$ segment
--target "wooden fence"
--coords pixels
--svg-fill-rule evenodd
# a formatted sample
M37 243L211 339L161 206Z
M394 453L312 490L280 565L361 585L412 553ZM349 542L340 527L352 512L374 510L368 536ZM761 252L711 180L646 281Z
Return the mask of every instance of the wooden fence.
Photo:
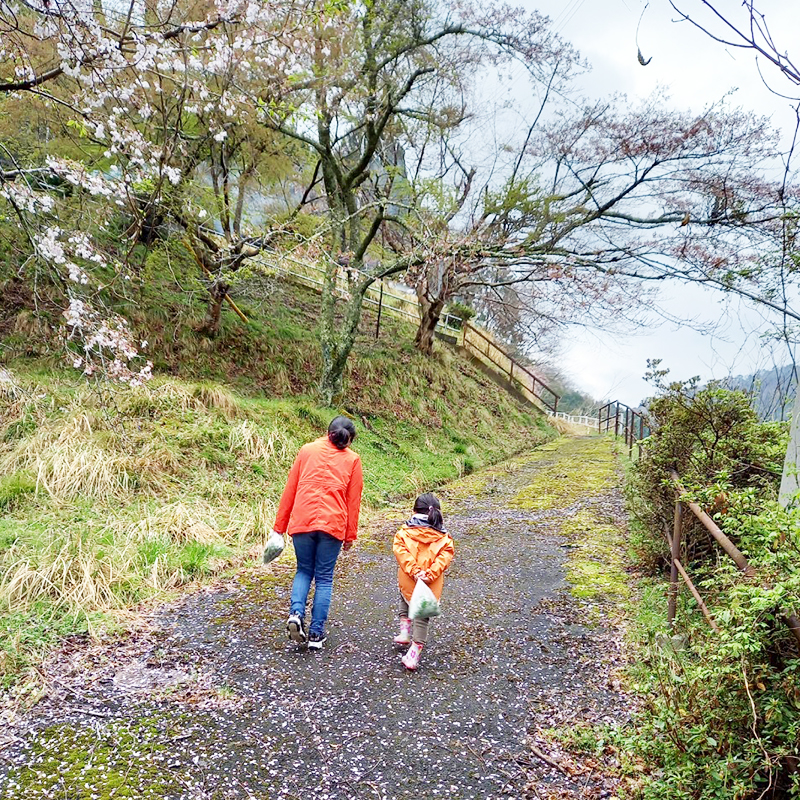
M475 356L515 384L526 398L534 404L541 404L548 412L556 414L560 396L527 368L515 360L485 332L453 315L445 313L441 315L437 329ZM369 286L364 298L365 305L377 306L378 317L376 331L378 336L381 314L386 313L418 324L421 318L419 303L413 290L404 291L396 282L380 280ZM284 255L274 261L260 254L251 260L314 289L321 289L326 274L323 268L306 260ZM340 268L337 274L336 292L341 296L348 296L350 289L351 279L347 268Z
M680 499L686 494L674 469L670 475L676 491L676 497L672 535L665 523L664 533L670 548L671 564L670 586L668 597L668 625L673 629L675 620L679 585L678 577L686 584L701 610L710 627L715 631L719 629L712 615L680 560L681 553L683 521L686 507L697 517L716 542L733 561L745 578L752 579L756 577L756 571L741 552L700 506L696 502ZM783 618L800 646L800 619L794 613L788 613Z
M388 314L418 324L421 318L419 304L413 290L404 291L398 283L386 280L377 280L367 290L364 297L364 305L376 307L379 314ZM325 275L324 268L311 262L286 255L281 255L280 259L269 259L261 254L250 259L272 271L288 277L297 282L320 291L324 283ZM336 291L339 296L346 297L350 294L352 280L356 280L363 273L356 273L351 279L349 269L342 267L337 271L336 284ZM455 315L443 313L438 328L452 337L460 337L462 329L462 320Z
M485 333L467 322L463 322L462 346L470 353L489 364L513 383L529 401L541 403L549 411L555 415L560 397L543 381L509 355Z

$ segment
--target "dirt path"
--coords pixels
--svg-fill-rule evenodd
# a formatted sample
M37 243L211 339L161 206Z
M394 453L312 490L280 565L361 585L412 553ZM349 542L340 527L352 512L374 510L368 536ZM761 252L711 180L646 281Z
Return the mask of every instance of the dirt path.
M39 704L0 735L0 796L3 800L145 798L276 800L299 798L414 800L438 798L589 798L613 796L614 780L566 757L546 734L546 728L625 719L626 701L615 687L619 632L609 625L581 626L587 613L602 619L602 605L578 603L564 590L567 553L581 541L562 535L563 525L589 512L606 523L623 524L609 444L590 438L559 441L522 458L455 483L441 492L446 524L456 540L456 557L445 584L445 614L434 622L419 672L406 674L390 641L395 629L396 567L390 551L391 535L407 513L399 508L371 521L369 536L339 563L326 650L312 654L285 641L283 631L294 559L286 555L269 570L250 568L230 584L194 594L158 612L135 634L109 644L73 643L46 667L49 691Z

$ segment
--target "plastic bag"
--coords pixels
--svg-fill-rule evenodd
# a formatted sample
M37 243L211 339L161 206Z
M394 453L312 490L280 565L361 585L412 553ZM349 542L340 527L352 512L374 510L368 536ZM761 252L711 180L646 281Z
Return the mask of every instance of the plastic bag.
M263 563L267 564L274 560L283 552L286 543L283 535L278 533L272 529L269 535L263 552L262 559Z
M408 615L410 619L426 618L441 615L440 605L433 592L424 581L418 579L410 600Z

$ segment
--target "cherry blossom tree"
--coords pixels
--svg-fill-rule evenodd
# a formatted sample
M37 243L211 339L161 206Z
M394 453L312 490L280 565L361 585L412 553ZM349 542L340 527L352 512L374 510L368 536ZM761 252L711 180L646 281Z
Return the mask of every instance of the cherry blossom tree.
M415 237L417 243L432 242L415 280L425 311L417 337L419 348L429 350L439 313L447 300L471 289L482 288L487 303L515 304L527 310L527 321L540 310L544 321L584 320L591 310L608 319L636 302L644 285L673 280L708 285L737 293L782 313L795 314L785 299L775 295L775 275L763 262L764 247L771 247L782 226L787 202L796 203L781 180L770 181L762 176L778 154L777 137L765 120L718 103L698 115L668 110L665 97L657 95L635 108L625 107L622 98L559 113L526 142L505 185L499 190L478 186L469 219L443 236L431 237L423 226Z
M271 95L271 84L283 82L300 68L294 56L294 39L303 29L303 18L294 2L212 2L200 7L169 0L147 6L109 2L102 6L79 0L46 0L40 3L0 2L0 102L17 101L23 95L49 109L48 124L72 135L76 159L52 155L37 164L6 147L0 155L0 197L27 238L31 253L23 268L30 270L46 269L52 282L62 289L70 341L83 339L84 354L75 360L87 374L96 374L100 366L92 356L100 345L115 356L103 360L111 377L126 377L115 363L134 363L139 353L120 318L102 313L102 294L130 279L135 268L130 255L155 222L170 213L185 227L196 254L200 243L219 257L202 261L211 294L210 328L214 328L215 304L226 291L222 272L239 267L244 249L241 225L223 224L220 241L201 227L204 209L183 191L200 163L230 136L241 153L243 138L231 136L240 115L252 121L256 105L252 79L258 76L260 97L266 101ZM235 168L244 185L257 168L238 161ZM242 217L224 206L218 216L239 223ZM135 381L150 374L148 365L127 377ZM229 185L223 182L219 191L230 201ZM110 233L123 220L122 238Z

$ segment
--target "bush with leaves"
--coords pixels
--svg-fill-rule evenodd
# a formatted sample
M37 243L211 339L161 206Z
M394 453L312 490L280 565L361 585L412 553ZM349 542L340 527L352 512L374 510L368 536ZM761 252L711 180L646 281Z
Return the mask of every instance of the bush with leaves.
M773 501L761 502L751 488L738 493L727 514L729 532L734 531L758 572L755 579L745 579L727 558L713 568L698 569L693 574L720 630L711 631L685 593L679 606L678 630L688 637L689 647L676 653L657 646L653 630L640 663L646 669L640 685L646 697L631 746L650 765L650 774L634 795L649 800L713 800L773 798L800 798L800 666L797 643L787 628L785 615L796 610L800 600L800 510L785 511ZM754 514L754 501L762 510Z
M638 784L634 794L647 800L800 798L800 661L797 642L787 627L786 616L800 610L800 508L784 509L777 503L777 488L787 434L782 424L759 422L745 394L710 385L699 389L697 381L664 383L665 372L651 371L660 393L649 404L653 432L632 472L628 488L634 513L661 545L665 564L668 556L662 527L672 524L675 491L667 476L671 468L678 471L688 495L708 510L757 571L755 577L745 578L690 514L685 517L682 559L688 567L720 630L711 630L686 591L680 595L675 629L687 637L688 647L677 651L657 646L654 626L639 664L645 668L640 683L646 698L632 745L651 767L649 778Z
M630 504L634 514L662 545L663 558L668 558L668 549L662 532L665 526L671 531L676 494L669 472L676 471L685 490L713 517L721 521L732 501L732 493L751 489L763 501L776 499L788 434L785 423L760 423L746 392L729 390L714 382L700 388L698 378L682 381L665 382L667 371L657 369L659 361L652 361L647 375L654 383L659 393L647 403L651 434L644 444L642 455L632 471L629 487ZM684 536L687 563L711 557L713 551L708 533L692 516L685 521Z

